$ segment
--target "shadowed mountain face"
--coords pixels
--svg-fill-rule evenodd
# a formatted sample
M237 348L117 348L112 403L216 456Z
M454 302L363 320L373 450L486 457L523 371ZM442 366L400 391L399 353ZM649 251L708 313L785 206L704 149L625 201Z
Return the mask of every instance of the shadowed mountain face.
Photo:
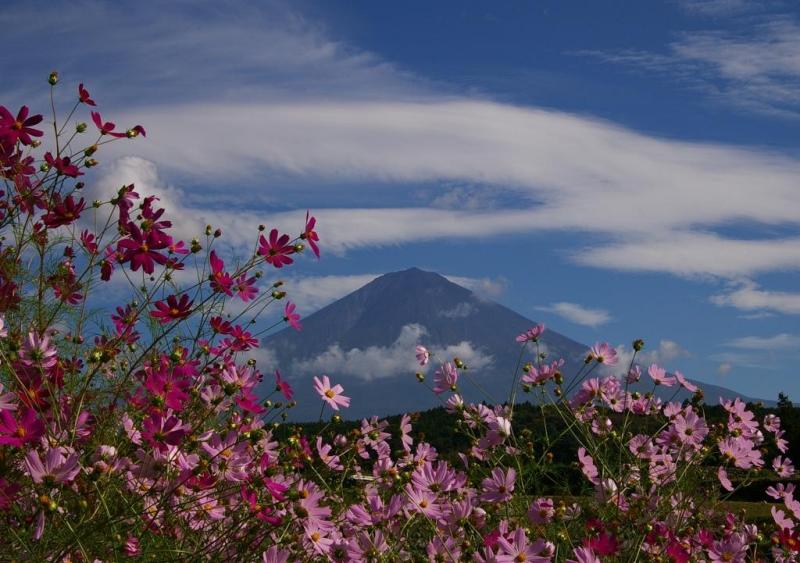
M438 354L426 368L426 383L433 387L433 373L440 361L451 361L455 355L469 366L459 380L459 390L467 401L502 402L508 398L517 361L534 361L536 346L529 344L523 355L515 337L537 323L501 305L483 298L435 273L412 269L386 274L302 320L302 333L288 328L264 340L264 346L274 358L274 366L261 365L262 370L278 367L294 388L298 404L290 418L294 420L317 420L322 402L313 390L312 376L325 373L345 387L345 395L352 397L351 407L341 412L346 419L424 410L442 404L435 395L416 379L415 345L421 343ZM564 358L565 389L583 364L588 346L548 329L541 339L540 351L547 351L547 361ZM719 396L731 398L738 393L717 386L701 384L709 401L715 403ZM670 388L658 393L665 399L672 398L676 390ZM265 391L271 391L272 377L265 373ZM326 405L323 418L329 418L331 411ZM679 391L676 401L689 396ZM518 400L532 397L518 392ZM641 384L638 391L651 390Z

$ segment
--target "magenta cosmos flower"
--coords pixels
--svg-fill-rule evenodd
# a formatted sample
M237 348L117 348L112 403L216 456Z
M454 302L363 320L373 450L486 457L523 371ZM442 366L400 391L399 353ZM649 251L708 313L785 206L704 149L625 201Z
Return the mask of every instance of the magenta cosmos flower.
M299 237L308 243L316 257L319 259L320 253L317 243L319 241L319 237L317 233L314 229L316 224L316 218L310 215L307 210L306 219L306 223L304 231Z
M434 392L440 394L448 390L452 390L454 386L456 386L458 379L458 373L455 367L450 362L446 362L434 373Z
M277 268L293 263L293 259L288 256L294 252L294 247L289 244L290 238L288 234L280 235L277 229L272 229L268 239L261 235L259 241L259 245L258 254L265 257L265 261Z
M328 403L332 409L338 411L340 406L345 407L349 407L351 398L342 395L343 387L338 384L332 387L328 376L323 374L321 380L316 376L314 376L314 387L316 391L320 396L322 400Z
M0 139L5 140L8 144L12 145L19 141L25 145L29 145L33 143L31 137L42 137L43 131L31 128L40 123L43 119L43 115L37 115L29 116L29 110L27 106L23 106L15 118L4 106L0 106Z
M299 314L295 312L296 306L292 301L288 301L285 306L284 314L283 319L293 328L298 331L301 331L302 329L301 323L299 322L301 318Z
M151 311L150 316L159 320L160 324L166 324L175 320L187 318L191 313L191 309L192 303L187 294L183 294L179 301L175 295L170 295L166 302L162 301L155 302L156 311Z

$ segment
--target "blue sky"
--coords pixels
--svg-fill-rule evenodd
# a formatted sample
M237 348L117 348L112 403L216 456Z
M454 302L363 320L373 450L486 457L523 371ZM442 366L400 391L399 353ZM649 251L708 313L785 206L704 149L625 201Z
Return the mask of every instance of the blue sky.
M6 44L20 46L0 53L2 104L46 108L44 76L58 68L65 92L84 81L108 118L123 124L143 123L149 136L105 155L93 189L100 193L129 182L160 193L187 237L209 222L222 226L232 250L247 248L258 222L296 231L308 207L319 217L323 260L302 260L288 284L307 313L380 274L414 266L441 272L579 341L625 344L640 336L648 342L649 358L698 379L730 387L755 397L774 398L781 389L800 400L800 381L794 374L800 355L800 140L800 14L792 1L676 0L662 2L310 2L5 2L0 11Z

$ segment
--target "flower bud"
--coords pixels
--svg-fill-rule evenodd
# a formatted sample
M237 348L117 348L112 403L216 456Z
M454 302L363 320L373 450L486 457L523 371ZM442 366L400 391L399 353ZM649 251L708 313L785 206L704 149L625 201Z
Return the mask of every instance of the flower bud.
M213 228L209 223L205 228L205 234L206 236L210 236L212 233Z
M260 231L264 231L266 228L266 226L262 224L258 225L258 230Z
M454 363L457 368L462 369L466 366L464 364L463 362L460 358L456 357L453 360Z
M419 382L423 382L425 380L425 376L422 372L418 372L415 374L417 379Z
M286 292L280 291L273 291L271 295L274 299L279 300L283 299L286 295Z
M79 133L84 133L87 129L88 125L84 122L79 122L81 123L76 124L76 132Z
M57 71L52 71L49 75L48 79L48 83L52 86L54 86L57 84L59 79L59 75Z
M342 419L340 415L338 414L334 414L331 419L331 422L335 424L341 423Z
M89 157L90 157L96 152L98 148L97 145L93 145L89 147L87 147L84 151L84 156Z
M202 250L202 246L201 246L199 241L197 238L193 238L191 242L190 249L192 253L197 253L201 251Z
M90 168L98 165L99 163L98 161L92 158L87 158L84 163L87 168Z
M47 173L50 169L50 168L49 164L45 163L42 163L40 166L40 171L44 173Z
M643 339L636 339L633 343L632 345L634 350L638 352L639 351L641 351L644 347L645 344Z
M213 234L213 235L215 238L219 238L222 234L222 230L220 229L216 229Z
M305 245L301 243L296 243L293 248L295 253L300 253L305 249Z

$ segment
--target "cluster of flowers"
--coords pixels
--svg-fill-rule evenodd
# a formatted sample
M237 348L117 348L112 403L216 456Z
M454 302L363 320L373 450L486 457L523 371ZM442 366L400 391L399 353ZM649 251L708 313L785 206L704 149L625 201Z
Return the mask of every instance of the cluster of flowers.
M295 239L274 229L259 235L255 253L231 269L214 246L223 233L208 226L204 240L180 241L171 236L172 225L155 196L141 197L133 185L121 187L112 199L92 202L93 221L89 221L81 178L104 143L147 134L140 125L119 133L94 110L95 140L73 149L89 127L81 122L67 133L68 121L80 106L97 106L83 84L65 124L54 121L54 148L37 158L42 118L23 107L15 115L0 105L0 230L0 553L23 560L108 561L122 558L155 560L360 561L477 561L488 562L633 560L692 561L798 560L800 507L792 485L776 484L765 491L775 500L772 529L759 528L719 504L720 492L744 485L767 466L781 479L794 475L779 419L771 414L760 420L739 400L723 402L728 424L709 426L697 400L678 403L629 390L643 375L633 363L626 379L593 374L617 362L616 350L603 343L591 348L582 371L566 381L561 360L545 363L543 353L524 366L507 405L465 403L458 387L467 367L459 360L438 363L431 391L441 397L456 426L469 438L469 448L449 459L413 431L411 415L403 415L397 428L374 416L350 432L340 431L338 411L351 405L349 396L325 374L312 380L322 403L337 413L313 438L280 423L293 403L293 388L277 371L270 395L258 397L264 379L250 355L264 332L280 324L301 328L295 305L287 301L277 321L261 331L256 321L268 306L286 298L281 282L265 283L260 269L289 267L307 244L318 258L316 220L307 214L303 230ZM580 444L576 461L585 485L571 497L535 494L540 480L552 479L550 441L532 444L530 429L514 426L516 389L539 390L549 405L541 409L543 429L554 419ZM132 298L94 310L92 289L101 284L128 283ZM692 394L699 391L688 379L653 365L647 371L654 387L679 386ZM524 351L537 344L545 327L537 326L517 337ZM196 284L179 284L189 256L200 266ZM633 433L635 419L653 420L652 433ZM421 345L416 358L425 367L433 356Z

